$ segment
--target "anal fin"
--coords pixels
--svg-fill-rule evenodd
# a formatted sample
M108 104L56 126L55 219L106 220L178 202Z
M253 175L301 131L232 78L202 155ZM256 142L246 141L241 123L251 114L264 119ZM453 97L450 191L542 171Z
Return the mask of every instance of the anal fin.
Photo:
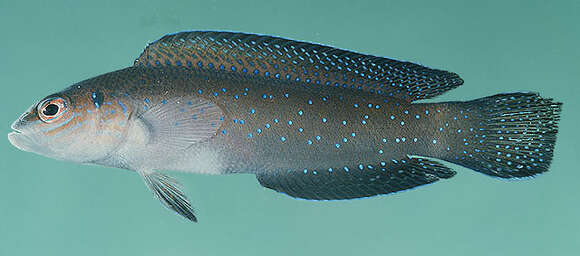
M149 189L154 195L154 196L160 200L163 205L193 222L198 222L192 207L186 196L182 191L181 185L172 177L153 171L138 171L144 181Z
M446 179L455 175L454 171L436 162L422 158L411 158L391 163L382 163L374 165L333 168L322 170L287 170L272 172L265 172L257 174L257 179L262 186L298 198L314 200L336 200L366 197L397 192L432 183L442 178Z

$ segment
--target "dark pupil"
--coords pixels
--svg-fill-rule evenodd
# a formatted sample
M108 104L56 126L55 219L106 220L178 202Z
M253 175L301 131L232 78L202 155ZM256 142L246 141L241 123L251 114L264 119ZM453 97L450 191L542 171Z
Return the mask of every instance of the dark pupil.
M43 113L44 115L49 116L53 116L57 114L59 109L60 108L56 105L54 104L50 104L44 108Z

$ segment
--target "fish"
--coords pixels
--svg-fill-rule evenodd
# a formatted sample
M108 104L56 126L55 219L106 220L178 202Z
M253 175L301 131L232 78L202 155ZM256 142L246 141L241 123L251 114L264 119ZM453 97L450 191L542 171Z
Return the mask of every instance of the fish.
M426 103L421 100L431 99L465 83L457 74L409 62L363 54L322 45L263 35L213 31L192 31L169 34L149 44L131 66L79 82L37 101L12 124L8 139L18 149L59 160L124 169L136 172L156 198L165 206L190 221L197 222L196 214L180 182L162 171L177 171L202 174L254 174L261 186L296 198L310 200L342 200L384 195L407 190L451 178L456 174L445 162L459 165L488 176L504 179L527 179L548 171L553 156L562 104L533 92L502 93L473 100Z

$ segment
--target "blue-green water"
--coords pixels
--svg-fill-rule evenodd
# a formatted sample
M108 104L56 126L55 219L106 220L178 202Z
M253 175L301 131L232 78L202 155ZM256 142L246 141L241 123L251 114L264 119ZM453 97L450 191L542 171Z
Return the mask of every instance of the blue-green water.
M580 125L579 105L580 31L580 4L576 1L313 1L93 1L0 1L0 84L3 95L0 128L7 135L11 122L35 101L70 84L96 75L129 66L147 43L166 33L187 30L231 30L274 35L326 44L370 54L394 57L456 72L465 79L466 84L432 101L473 99L502 92L535 91L564 103L559 135L551 171L532 180L512 182L493 179L458 166L450 165L459 172L454 178L408 192L362 200L327 202L296 200L260 187L252 175L210 176L176 173L197 209L200 222L194 225L163 208L151 195L137 174L122 170L60 162L17 150L6 140L0 144L0 255L377 255L578 255L580 247L579 158L577 129Z

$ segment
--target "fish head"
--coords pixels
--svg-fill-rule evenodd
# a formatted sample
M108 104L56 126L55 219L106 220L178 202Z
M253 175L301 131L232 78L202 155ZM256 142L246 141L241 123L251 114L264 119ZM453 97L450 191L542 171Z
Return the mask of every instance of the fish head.
M62 91L48 96L39 101L22 114L11 126L13 132L8 134L8 138L12 145L21 150L56 159L84 163L89 163L106 158L109 154L119 146L122 141L127 129L130 112L121 100L116 99L114 95L94 81L87 80Z

